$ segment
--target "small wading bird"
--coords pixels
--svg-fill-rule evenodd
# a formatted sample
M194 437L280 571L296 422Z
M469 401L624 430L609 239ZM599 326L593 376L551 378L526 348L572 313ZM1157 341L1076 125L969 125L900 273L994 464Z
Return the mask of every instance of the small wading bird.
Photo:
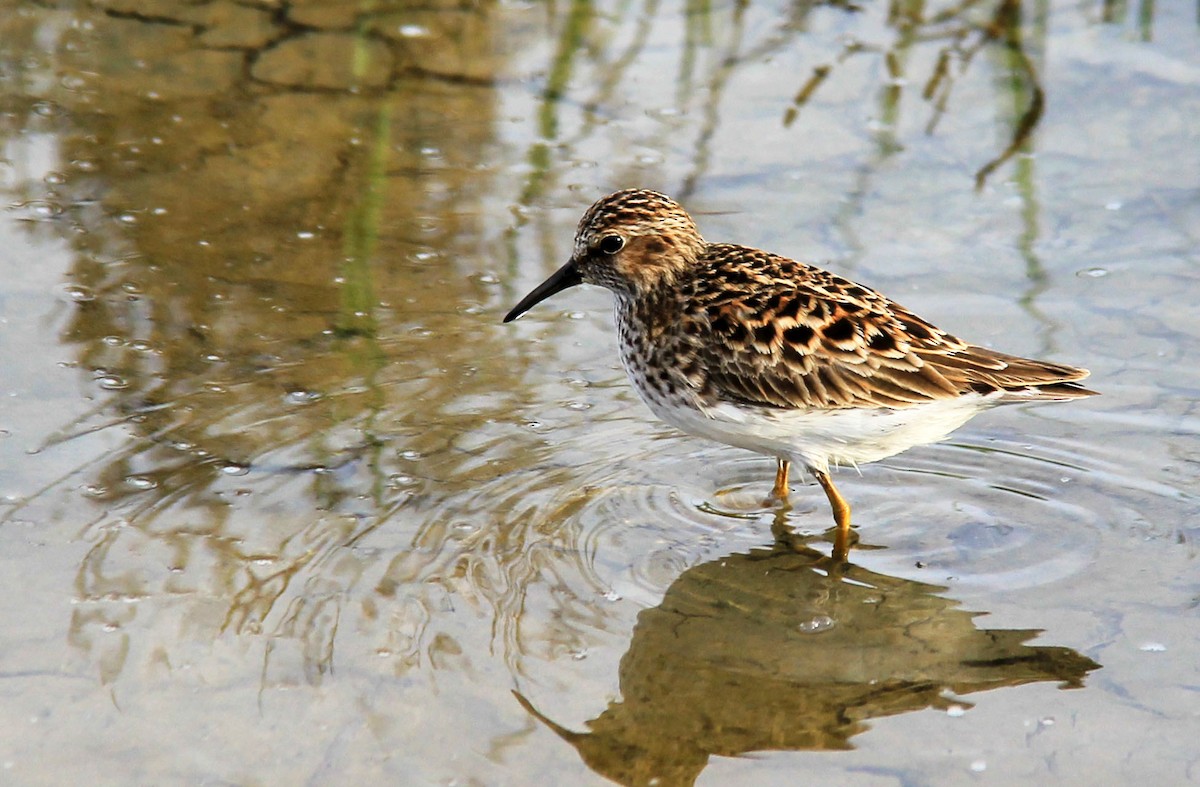
M578 225L571 260L520 301L503 319L508 323L551 295L584 282L602 286L614 292L621 358L636 391L658 417L682 431L777 458L774 497L787 501L789 465L795 461L815 476L830 502L837 527L833 556L844 561L849 542L850 508L829 477L829 465L857 465L886 458L914 446L940 440L982 410L1003 403L1070 400L1095 394L1075 382L1088 376L1088 370L1004 354L959 340L870 288L809 265L752 248L705 242L689 214L671 198L651 190L631 189L613 193L590 206Z

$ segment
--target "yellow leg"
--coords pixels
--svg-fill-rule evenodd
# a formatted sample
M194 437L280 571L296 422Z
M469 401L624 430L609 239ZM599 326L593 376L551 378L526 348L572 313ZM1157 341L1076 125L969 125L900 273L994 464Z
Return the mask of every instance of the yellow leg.
M849 505L837 490L828 474L818 470L814 470L814 475L824 490L833 510L834 518L838 529L835 539L833 551L834 560L844 561L848 553L851 522L851 511Z
M788 483L788 479L790 464L789 460L777 459L777 472L772 493L775 498L781 501L787 501L789 492Z

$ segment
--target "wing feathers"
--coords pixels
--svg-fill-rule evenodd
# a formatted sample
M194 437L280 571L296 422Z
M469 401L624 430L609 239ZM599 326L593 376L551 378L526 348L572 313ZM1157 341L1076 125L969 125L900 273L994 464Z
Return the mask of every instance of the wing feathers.
M691 347L685 349L704 375L689 375L689 380L716 398L783 408L903 407L975 393L1003 392L997 401L1058 400L1093 394L1075 383L1088 375L1088 371L1066 365L1018 357L963 342L874 291L816 268L740 246L710 245L708 270L701 270L681 299Z

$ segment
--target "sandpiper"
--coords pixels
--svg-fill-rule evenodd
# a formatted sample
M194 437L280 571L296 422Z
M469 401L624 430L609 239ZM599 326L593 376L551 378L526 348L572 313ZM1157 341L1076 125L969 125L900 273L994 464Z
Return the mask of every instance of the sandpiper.
M787 501L789 465L796 461L816 478L830 502L837 527L833 555L844 560L849 545L850 507L829 478L830 465L857 465L886 458L914 446L940 440L982 410L1003 403L1070 400L1095 394L1076 382L1088 376L1086 369L1009 355L961 341L874 290L814 266L749 247L705 241L687 211L671 198L651 190L629 189L610 194L589 207L578 225L571 260L526 296L503 319L508 323L551 295L581 283L601 285L614 293L621 359L637 392L658 417L682 431L777 458L774 497Z

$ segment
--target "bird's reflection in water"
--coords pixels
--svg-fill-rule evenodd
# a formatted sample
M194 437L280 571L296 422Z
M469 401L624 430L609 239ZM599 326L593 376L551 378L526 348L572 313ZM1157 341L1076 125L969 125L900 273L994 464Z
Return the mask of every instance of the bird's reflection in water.
M688 569L670 586L660 605L640 612L629 649L620 662L620 699L587 724L588 732L573 732L554 722L517 693L523 707L572 745L592 770L621 784L690 785L713 755L733 756L764 750L840 750L853 748L849 739L867 729L869 719L925 709L970 705L954 697L990 689L1041 681L1057 681L1065 688L1080 687L1086 673L1101 666L1069 648L1024 645L1038 630L988 630L975 627L976 613L960 610L955 601L936 595L945 588L875 573L858 566L839 563L801 544L778 545L728 556Z

